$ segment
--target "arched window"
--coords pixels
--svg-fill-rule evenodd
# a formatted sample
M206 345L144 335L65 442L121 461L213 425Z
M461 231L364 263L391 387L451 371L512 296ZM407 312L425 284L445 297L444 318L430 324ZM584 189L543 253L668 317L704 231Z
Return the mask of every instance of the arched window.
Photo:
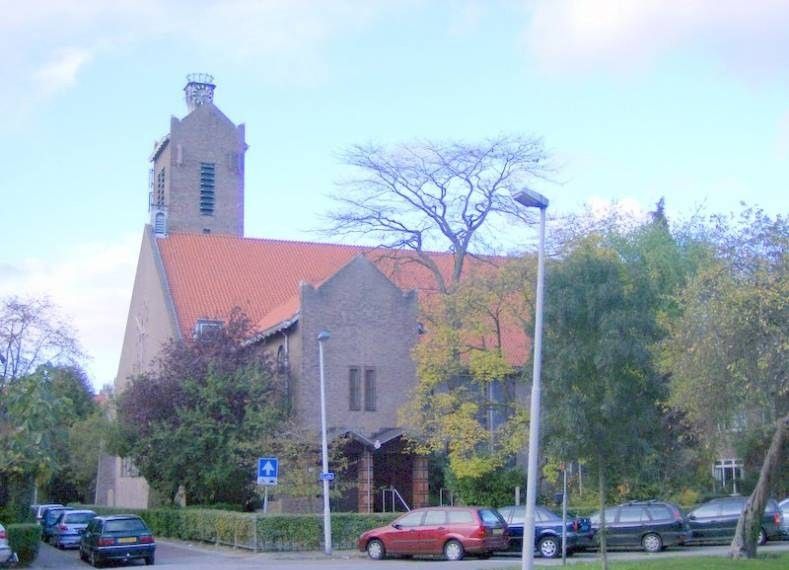
M166 235L166 220L164 212L157 212L154 217L154 230L155 234L160 235Z

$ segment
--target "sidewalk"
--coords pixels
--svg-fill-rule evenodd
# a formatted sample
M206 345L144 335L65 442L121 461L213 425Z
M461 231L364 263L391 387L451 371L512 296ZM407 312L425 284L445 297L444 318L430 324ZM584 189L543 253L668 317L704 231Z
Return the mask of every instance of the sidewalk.
M306 551L255 551L221 545L215 545L207 543L166 538L166 539L157 538L157 543L165 544L174 548L209 554L216 554L239 558L249 558L254 557L266 560L341 560L366 559L366 554L356 550L336 550L328 557L322 550Z

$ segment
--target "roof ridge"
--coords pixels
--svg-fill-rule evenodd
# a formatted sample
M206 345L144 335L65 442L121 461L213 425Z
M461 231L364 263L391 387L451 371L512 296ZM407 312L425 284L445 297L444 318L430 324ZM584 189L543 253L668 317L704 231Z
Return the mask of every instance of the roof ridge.
M337 247L349 248L360 251L387 251L400 252L418 255L418 251L406 248L393 248L380 245L367 245L347 244L332 242L324 242L304 240L260 237L240 236L229 234L213 233L207 234L195 232L179 231L170 231L167 236L178 235L193 236L208 239L218 239L216 238L257 242L309 245ZM496 254L480 254L469 252L466 254L472 257L493 258L510 258L511 256ZM425 250L421 253L432 255L453 256L452 252L448 251Z

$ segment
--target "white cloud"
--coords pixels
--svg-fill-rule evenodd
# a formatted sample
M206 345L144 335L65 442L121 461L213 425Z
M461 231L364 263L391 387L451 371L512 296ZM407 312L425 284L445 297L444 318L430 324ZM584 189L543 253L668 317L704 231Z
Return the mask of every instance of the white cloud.
M645 222L648 218L648 213L636 199L630 197L614 200L597 196L593 196L586 200L585 212L588 212L592 220L597 221L603 221L613 219L618 220L626 225L631 225L635 226Z
M0 296L16 295L23 297L48 296L62 311L72 323L84 348L92 358L87 364L87 369L96 388L114 381L131 294L140 239L138 235L128 235L114 242L96 242L79 245L60 255L56 251L50 259L30 258L12 266L0 263Z
M670 51L692 47L715 55L726 65L748 75L787 69L786 53L789 48L789 3L784 0L687 0L671 2L659 0L536 0L526 32L526 43L540 65L545 69L571 71L603 68L632 71L646 68L655 59Z
M44 94L52 94L75 85L78 73L82 67L92 59L92 55L88 50L76 48L64 48L58 50L54 57L43 66L34 72L34 77Z

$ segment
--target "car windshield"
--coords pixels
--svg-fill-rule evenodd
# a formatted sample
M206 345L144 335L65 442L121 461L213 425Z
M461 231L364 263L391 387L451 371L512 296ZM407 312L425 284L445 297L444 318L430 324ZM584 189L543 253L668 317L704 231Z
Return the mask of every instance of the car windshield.
M87 513L67 513L64 517L64 523L77 524L87 524L90 520L96 516L95 513L85 512Z
M141 519L131 518L129 519L119 519L109 520L106 522L104 530L107 532L144 532L148 530Z

